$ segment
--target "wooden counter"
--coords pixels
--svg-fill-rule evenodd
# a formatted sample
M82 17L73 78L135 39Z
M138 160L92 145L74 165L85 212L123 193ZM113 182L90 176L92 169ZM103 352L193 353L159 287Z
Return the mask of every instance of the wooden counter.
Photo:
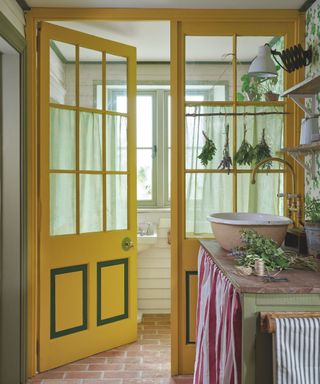
M228 256L228 252L222 248L215 240L203 240L199 242L210 254L214 262L236 288L240 293L252 293L277 294L281 293L285 294L308 293L320 293L320 272L297 270L292 269L290 270L282 272L276 277L287 278L289 282L264 282L262 277L254 276L255 275L246 276L242 275L236 268L236 258L232 256Z
M241 297L242 319L242 345L241 349L242 369L241 376L242 380L242 384L273 384L272 337L270 334L264 334L260 332L259 321L259 313L263 312L294 311L292 312L305 311L320 311L320 273L311 271L291 270L285 272L281 272L280 277L284 277L288 278L288 282L272 282L268 283L264 282L262 277L252 276L243 276L237 271L235 257L227 255L227 251L223 250L215 240L203 240L199 243L206 250L213 261L229 280L234 287L240 292Z

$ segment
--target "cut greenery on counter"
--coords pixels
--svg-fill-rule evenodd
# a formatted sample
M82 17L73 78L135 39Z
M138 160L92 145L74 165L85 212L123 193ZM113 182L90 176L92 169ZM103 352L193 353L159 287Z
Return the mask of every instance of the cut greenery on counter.
M240 231L242 241L244 245L236 248L231 253L238 258L238 264L245 267L254 267L256 260L260 259L264 261L265 269L269 272L277 270L281 270L290 268L301 269L307 269L315 271L319 271L319 262L313 257L298 257L295 252L283 250L275 241L271 239L259 234L254 230L245 229L245 230Z
M245 244L241 247L240 247L233 251L234 255L239 256L238 263L243 266L248 267L254 267L256 260L261 259L264 261L264 264L267 271L271 271L277 269L285 269L289 267L289 260L285 253L285 251L279 247L277 243L273 240L264 236L259 234L254 230L245 229L245 230L240 231L241 237L241 241Z

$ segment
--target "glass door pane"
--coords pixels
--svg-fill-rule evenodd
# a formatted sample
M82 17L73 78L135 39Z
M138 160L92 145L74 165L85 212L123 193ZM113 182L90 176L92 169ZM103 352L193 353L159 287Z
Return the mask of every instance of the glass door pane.
M80 112L80 128L79 132L80 140L80 170L91 170L102 171L102 145L103 147L102 138L102 115L100 114L89 112Z
M102 52L80 47L79 52L79 68L80 76L79 80L80 104L81 107L94 108L98 108L97 104L97 100L102 98L102 87L96 88L95 85L97 83L102 82Z
M283 70L274 60L278 75L276 78L261 78L248 75L248 70L253 60L256 58L259 47L263 46L266 44L270 45L271 49L275 49L281 52L284 48L284 38L275 36L239 36L237 39L237 101L276 101L274 100L270 100L268 95L265 95L269 92L280 94L283 92Z
M107 178L107 230L116 230L127 229L128 225L128 216L127 212L128 208L128 196L127 175L108 175Z
M76 166L76 115L75 111L55 108L50 108L50 169L61 170L75 170Z
M216 101L223 101L232 100L233 78L233 71L232 67L233 55L233 38L230 36L186 36L186 56L185 61L186 79L186 100L189 100L192 92L201 90L205 95L205 100Z
M106 57L106 79L107 101L107 110L115 112L123 113L127 113L127 59L123 57L107 54ZM124 97L121 103L116 102L112 96L112 91L116 89L121 89L121 92Z
M62 104L72 106L76 105L76 70L75 66L76 60L76 46L59 41L51 40L50 43L50 103Z

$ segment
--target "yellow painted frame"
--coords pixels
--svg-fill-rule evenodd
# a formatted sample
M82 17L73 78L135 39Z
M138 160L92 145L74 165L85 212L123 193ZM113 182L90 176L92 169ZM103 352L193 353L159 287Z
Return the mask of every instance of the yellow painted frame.
M36 69L37 35L37 25L38 21L55 20L116 20L123 21L130 20L134 21L143 20L165 20L170 21L171 29L171 54L172 134L172 183L171 222L172 244L171 255L172 277L171 281L172 297L172 311L171 315L172 331L172 375L189 371L186 366L190 367L193 351L189 355L184 364L182 354L185 324L183 317L183 313L185 306L182 256L185 249L184 238L183 201L178 198L184 191L179 172L183 170L183 152L179 145L179 127L184 126L184 103L182 90L184 81L180 66L184 59L182 46L183 38L182 28L186 22L215 24L218 28L226 34L225 29L245 24L250 30L250 34L260 34L261 28L261 23L266 22L269 26L282 25L283 29L287 28L290 38L287 42L304 42L304 14L293 10L249 10L145 9L81 9L33 8L26 16L28 82L27 86L28 92L28 190L28 272L28 301L29 305L28 322L28 375L32 376L36 372L37 350L37 338L38 320L37 316L38 232L39 207L38 202L38 143L37 120L38 116L37 105L37 73ZM287 138L287 145L295 145L298 141L300 121L302 114L300 110L289 101L287 109L294 113L286 118L286 126L292 126L293 135ZM304 174L301 168L294 164L298 177L298 190L303 193ZM302 81L304 75L302 70L293 73L290 81L286 86ZM193 258L196 259L197 245L196 241L191 241L188 245L194 254Z

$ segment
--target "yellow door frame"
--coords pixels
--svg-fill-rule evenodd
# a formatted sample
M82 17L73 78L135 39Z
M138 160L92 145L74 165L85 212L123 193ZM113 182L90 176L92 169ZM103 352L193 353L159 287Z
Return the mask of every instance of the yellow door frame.
M186 247L193 252L193 261L190 267L194 268L194 260L196 260L197 240L186 243L184 232L184 201L178 197L184 194L183 176L184 172L183 143L181 139L181 127L184 127L184 81L183 74L184 34L189 33L184 23L197 23L211 25L220 26L223 31L236 25L246 25L251 34L261 35L260 25L264 22L270 25L282 25L282 31L286 28L287 43L304 42L304 14L293 10L227 10L181 9L110 9L34 8L26 14L27 58L28 130L28 274L28 376L35 375L37 367L38 298L38 250L39 239L38 235L39 213L38 185L39 147L37 123L38 116L37 101L37 25L39 21L61 20L151 21L156 20L169 21L171 26L171 78L172 112L171 120L172 132L172 174L171 229L172 235L171 258L171 291L172 309L171 313L172 335L172 375L190 372L193 366L194 345L186 345L185 340L186 329L185 318L186 301L185 296L185 267L184 263ZM298 143L299 126L302 113L289 101L287 110L293 113L286 118L286 124L292 126L293 135L287 138L287 145ZM299 82L304 77L301 69L293 74L286 86ZM303 191L303 171L295 164L300 192Z
M237 36L284 36L285 46L289 47L303 40L303 19L297 14L295 20L271 20L266 17L256 19L249 16L245 21L241 18L215 22L181 21L180 26L178 40L180 44L179 49L177 92L178 96L178 118L176 123L179 128L178 163L176 164L178 183L177 196L181 196L177 208L178 216L178 265L179 319L178 367L179 373L192 374L195 352L195 325L196 299L195 293L192 288L196 286L197 278L197 256L199 248L199 241L195 238L188 238L185 232L186 222L186 201L185 182L187 173L185 158L185 107L193 103L187 103L184 98L185 88L185 41L187 36L228 36L233 39L233 51L236 52ZM230 102L207 102L208 105L227 105L235 112L238 106L250 106L254 105L265 106L280 105L289 114L285 116L285 146L296 146L299 142L299 121L301 114L290 100L286 99L284 101L268 102L237 101L236 95L237 89L237 63L236 56L233 56L233 84L233 96ZM242 368L242 381L249 384L253 383L249 377L254 371L255 361L248 363L243 355ZM303 79L303 70L284 75L284 89L289 88ZM286 158L293 166L298 177L298 193L303 194L303 170L292 159ZM237 193L236 174L230 177L234 177L233 204L235 210L237 205ZM237 150L236 133L237 120L234 116L233 121L234 128L233 145L233 151ZM285 191L292 191L291 181L284 171L285 179ZM203 171L210 173L211 169Z

